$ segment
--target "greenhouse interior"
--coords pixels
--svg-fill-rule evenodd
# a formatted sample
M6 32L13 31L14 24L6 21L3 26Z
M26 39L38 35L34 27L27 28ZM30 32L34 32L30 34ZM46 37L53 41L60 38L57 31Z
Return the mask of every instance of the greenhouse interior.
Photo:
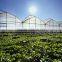
M49 18L45 20L42 20L35 16L30 15L30 16L27 17L23 20L21 20L17 17L12 14L9 13L4 11L0 11L0 31L4 30L2 31L13 30L20 30L18 31L25 30L33 30L37 31L35 30L44 31L56 31L57 32L62 31L62 21L57 21L53 19Z

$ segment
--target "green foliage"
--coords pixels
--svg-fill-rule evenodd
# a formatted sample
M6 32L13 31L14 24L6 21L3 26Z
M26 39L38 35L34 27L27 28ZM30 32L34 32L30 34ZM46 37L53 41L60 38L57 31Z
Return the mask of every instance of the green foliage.
M58 33L59 34L25 34L27 33L22 34L8 33L2 33L4 34L0 35L0 62L61 62L62 60L62 34Z

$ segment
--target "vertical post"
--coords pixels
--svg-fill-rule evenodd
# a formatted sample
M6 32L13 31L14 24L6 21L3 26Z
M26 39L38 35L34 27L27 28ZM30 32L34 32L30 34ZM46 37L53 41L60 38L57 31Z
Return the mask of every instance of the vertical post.
M46 22L45 24L45 33L46 31Z
M55 28L54 22L53 21L52 30L54 34Z
M7 31L7 11L6 13L6 33Z
M15 27L14 25L16 31L16 15L15 17Z
M61 32L60 27L60 23L59 26L59 32Z
M29 31L30 29L30 18L29 20Z
M1 22L0 23L0 31L1 29ZM0 21L1 21L1 17L0 16ZM1 16L1 12L0 14Z
M23 28L23 21L22 23L22 30Z
M36 29L36 17L35 19L35 31Z

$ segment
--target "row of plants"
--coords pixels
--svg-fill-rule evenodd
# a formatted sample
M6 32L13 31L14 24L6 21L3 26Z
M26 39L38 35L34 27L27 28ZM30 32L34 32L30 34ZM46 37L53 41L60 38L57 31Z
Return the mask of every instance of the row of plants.
M47 33L43 34L29 34L23 33L19 34L11 33L2 33L4 34L0 35L0 62L61 62L62 60L62 34L59 33L55 34L51 34Z

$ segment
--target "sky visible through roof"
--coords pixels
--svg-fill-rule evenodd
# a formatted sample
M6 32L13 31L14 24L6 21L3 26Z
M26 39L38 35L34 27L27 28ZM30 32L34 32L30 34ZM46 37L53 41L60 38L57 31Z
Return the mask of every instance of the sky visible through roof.
M11 13L15 15L21 19L23 19L29 15L30 15L29 10L29 9L31 6L35 6L37 10L37 12L33 15L36 16L42 19L50 18L54 18L53 19L62 21L62 0L0 0L0 10L3 10Z

